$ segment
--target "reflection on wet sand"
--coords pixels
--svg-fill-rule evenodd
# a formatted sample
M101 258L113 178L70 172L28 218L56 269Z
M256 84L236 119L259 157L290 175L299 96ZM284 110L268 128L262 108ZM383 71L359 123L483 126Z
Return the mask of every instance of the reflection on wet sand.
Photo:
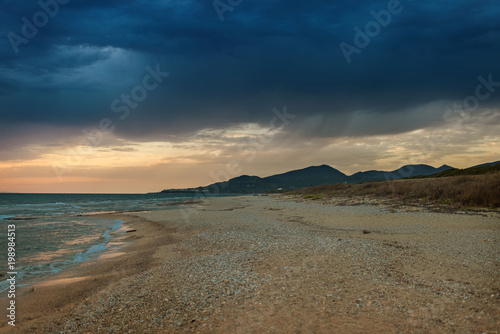
M103 253L103 254L99 256L98 260L102 260L107 259L114 258L125 254L125 252L111 251L113 252L109 252Z
M78 282L90 278L90 276L83 276L85 277L80 277L68 278L52 280L36 283L33 288L41 287L45 287L59 285L68 284Z

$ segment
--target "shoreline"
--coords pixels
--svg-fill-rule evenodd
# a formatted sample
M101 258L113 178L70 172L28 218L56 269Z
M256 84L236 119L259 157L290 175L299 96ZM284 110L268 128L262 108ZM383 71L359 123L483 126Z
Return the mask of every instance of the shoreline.
M57 219L69 219L81 217L100 218L115 222L110 229L104 231L102 235L106 238L112 237L103 243L91 245L81 250L77 255L83 255L85 259L77 260L72 258L59 260L53 263L69 263L60 268L26 277L20 276L17 272L18 278L21 277L21 281L16 281L17 291L23 291L28 287L36 287L38 282L43 282L57 275L62 275L66 272L74 269L84 263L118 256L124 254L118 251L120 247L124 245L120 240L126 237L125 234L131 228L127 226L126 222L116 217L132 217L137 213L148 212L152 210L135 209L131 210L118 210L98 212L78 213L65 214L57 217ZM175 200L156 205L166 207L174 207L197 204L203 202L198 199L175 199ZM31 217L17 216L8 217L3 220L7 222L12 221L13 225L17 221L21 221L34 220L40 218L47 218L44 216L35 216ZM4 291L0 291L0 304L7 291L7 287ZM91 251L93 247L104 245L104 249L96 251ZM4 272L0 277L1 279L7 278ZM115 227L117 223L120 227Z
M301 202L275 197L242 197L210 198L197 205L168 210L109 216L136 230L117 242L126 242L116 256L105 257L53 278L70 280L51 282L19 297L18 328L1 327L0 332L133 332L156 333L194 332L208 333L269 332L375 332L494 332L500 323L500 298L498 246L500 242L500 214L493 212L487 215L455 215L420 211L412 212L384 206L356 205L352 206L326 205L315 201Z
M121 244L115 240L120 240L121 236L120 235L125 233L128 228L123 220L112 218L106 213L102 214L92 215L99 218L105 218L116 223L108 230L106 230L102 233L107 237L111 237L105 243L105 249L97 252L97 258L88 257L87 259L78 261L76 260L57 271L46 272L42 274L28 276L27 278L23 278L17 285L16 283L17 290L24 290L26 287L35 286L40 282L45 281L49 278L65 272L86 262L91 262L101 258L102 254L114 253ZM99 246L104 243L102 243L91 245L78 254L84 254L90 251L94 247ZM0 297L1 299L7 290L0 291ZM69 259L65 259L61 262L67 262ZM115 226L119 223L119 227ZM2 279L5 275L3 273Z
M62 312L70 312L72 306L87 299L97 292L113 284L113 281L148 270L155 266L155 261L152 256L157 249L146 247L149 245L154 247L171 241L172 230L155 222L132 216L134 214L115 213L113 214L99 214L94 216L107 219L122 221L120 228L110 233L114 237L109 240L106 250L99 254L97 258L78 263L66 268L58 273L53 273L17 288L16 295L16 327L8 325L6 320L2 317L0 323L0 332L35 331L40 328L40 324L52 321L60 316ZM7 307L6 290L0 296L2 310ZM133 230L127 234L127 230ZM144 260L138 260L139 256ZM44 305L42 309L39 305Z

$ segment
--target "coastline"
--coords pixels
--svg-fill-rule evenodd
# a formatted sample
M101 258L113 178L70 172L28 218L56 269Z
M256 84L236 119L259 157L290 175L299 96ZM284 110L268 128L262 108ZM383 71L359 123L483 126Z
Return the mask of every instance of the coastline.
M183 332L322 332L340 331L357 332L434 332L453 331L494 332L499 324L500 299L498 247L500 240L499 212L482 215L456 215L362 205L348 206L295 201L276 197L242 197L210 198L193 206L172 210L110 215L136 231L114 241L123 242L120 253L82 264L50 279L81 279L71 283L60 281L61 285L38 286L18 297L19 310L16 328L1 327L0 332L98 332L102 331L160 333Z
M113 282L149 269L155 265L155 260L152 256L159 244L163 245L172 241L172 230L160 224L119 212L118 214L104 214L94 215L97 217L123 221L121 229L112 232L113 238L107 243L111 247L100 254L98 258L80 263L67 268L61 272L48 275L32 284L18 288L16 294L16 327L7 325L7 320L2 317L0 323L0 333L9 332L42 331L45 323L57 323L57 319L71 311L71 307L81 302L95 293L113 284ZM1 296L1 309L7 308L7 299L4 292ZM128 234L126 230L134 231Z

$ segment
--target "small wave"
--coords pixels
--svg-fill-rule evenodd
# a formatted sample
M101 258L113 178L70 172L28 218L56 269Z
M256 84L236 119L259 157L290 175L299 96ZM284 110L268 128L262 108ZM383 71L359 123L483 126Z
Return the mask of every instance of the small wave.
M36 217L8 217L10 218L5 218L2 220L22 221L23 220L33 220L38 218Z
M89 216L103 214L107 214L118 213L122 211L111 210L113 211L96 211L88 212L77 214L77 216Z
M47 206L61 205L65 205L68 203L60 202L55 202L53 203L40 203L36 204L30 203L16 204L13 206L20 207L30 207Z

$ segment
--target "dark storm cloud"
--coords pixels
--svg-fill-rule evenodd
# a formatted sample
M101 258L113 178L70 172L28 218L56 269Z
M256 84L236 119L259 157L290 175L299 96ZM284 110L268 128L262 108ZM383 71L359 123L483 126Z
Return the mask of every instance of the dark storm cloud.
M300 116L294 126L312 136L365 135L376 133L395 133L433 125L439 122L444 111L436 107L438 101L461 100L474 93L478 76L492 73L495 81L500 81L498 57L500 53L500 7L493 1L444 1L428 3L401 1L402 11L358 54L353 54L349 65L338 45L343 42L354 45L354 27L364 28L373 18L369 12L386 9L389 1L243 1L231 11L226 11L222 22L210 0L120 1L73 1L60 6L59 13L26 44L20 44L16 55L6 35L11 32L21 35L21 17L31 18L40 8L36 1L3 1L0 10L1 31L0 54L0 128L22 126L26 124L46 124L77 129L96 126L102 118L112 118L118 135L134 139L160 138L208 127L221 127L240 122L256 122L267 124L272 117L272 108L287 105L290 112ZM171 75L122 121L109 109L112 102L142 82L148 65L153 68L157 65ZM498 105L498 94L493 94L481 107ZM418 113L426 104L434 107Z

